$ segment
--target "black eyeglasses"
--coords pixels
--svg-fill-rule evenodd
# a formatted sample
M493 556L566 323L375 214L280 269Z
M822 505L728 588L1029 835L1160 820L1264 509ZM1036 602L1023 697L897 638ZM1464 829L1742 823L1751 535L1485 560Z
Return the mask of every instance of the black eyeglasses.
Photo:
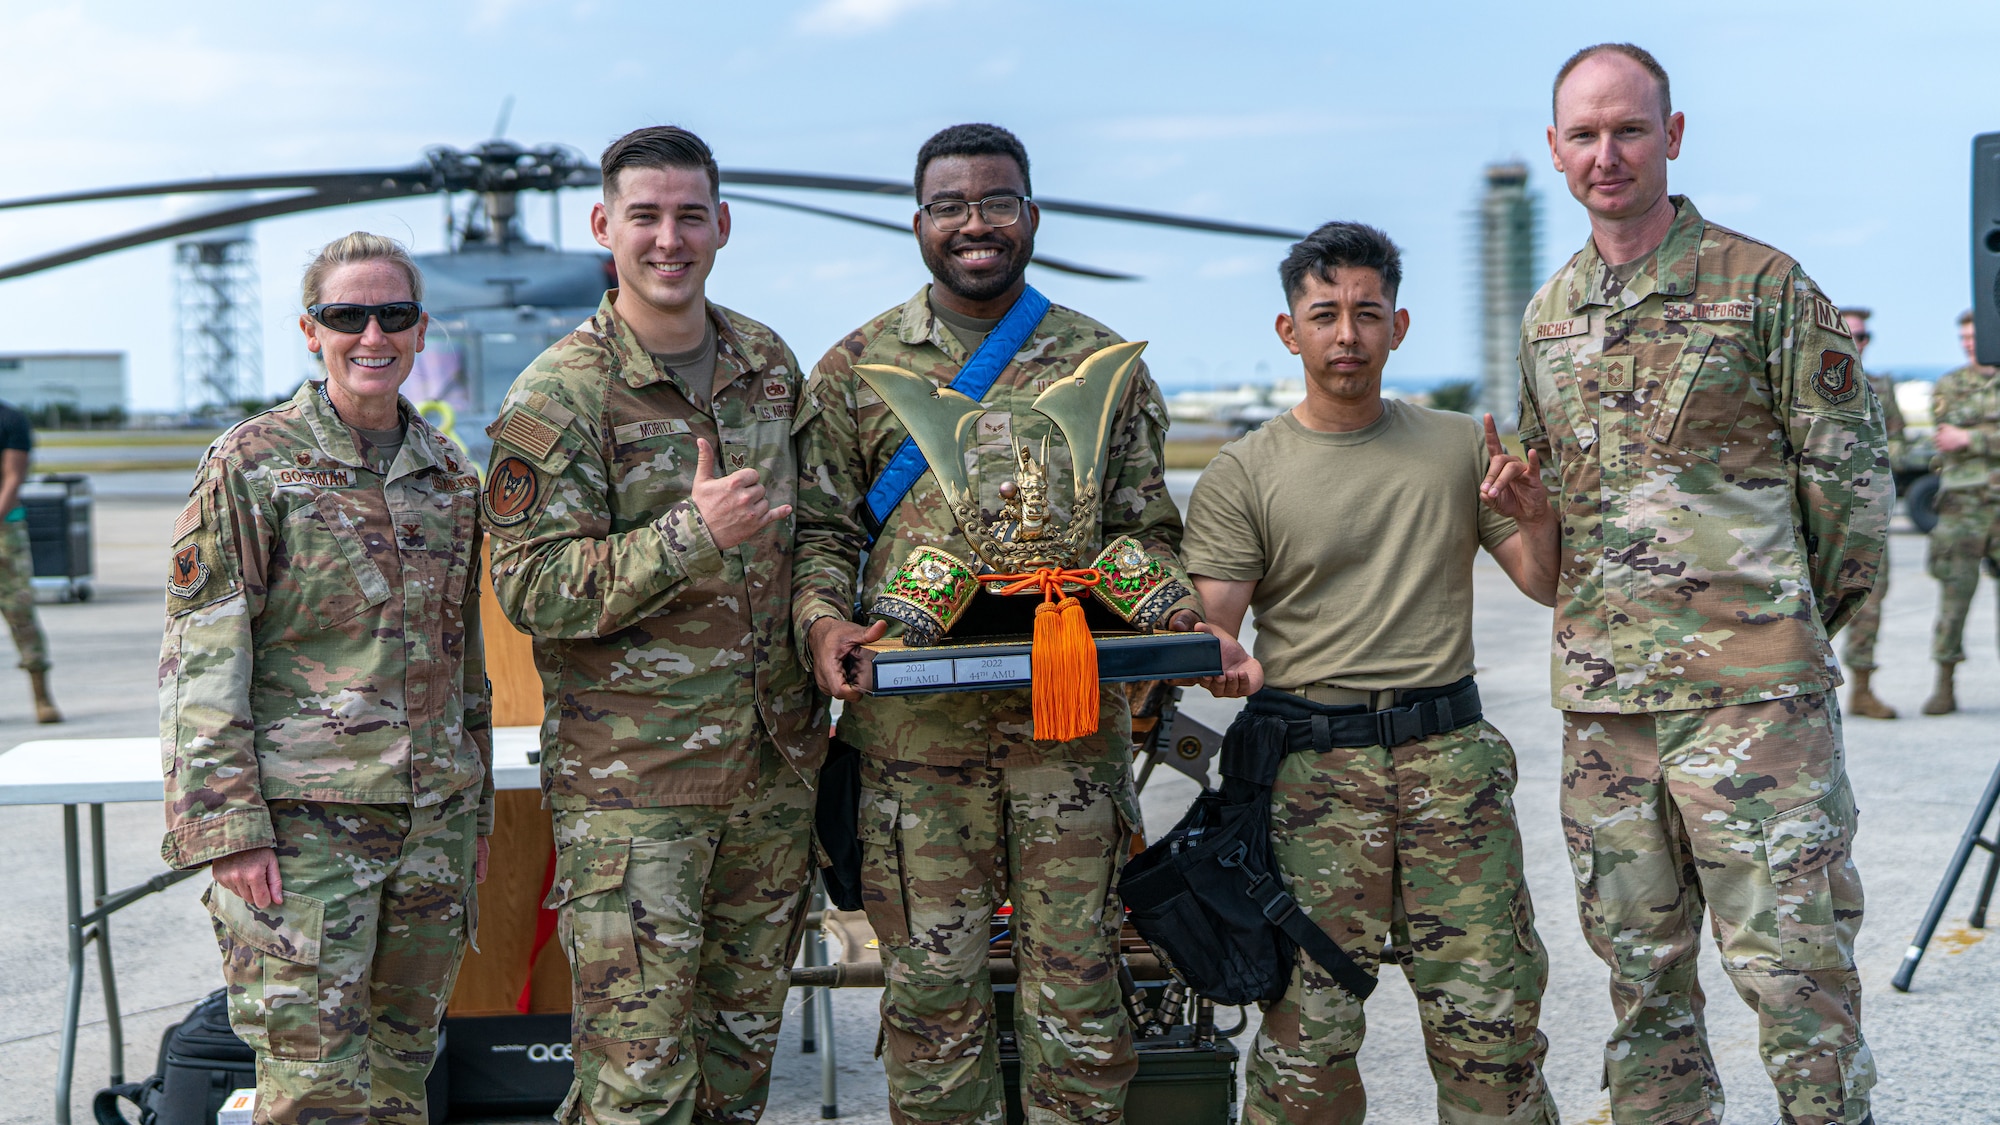
M306 314L326 328L344 334L362 334L371 316L376 319L384 333L393 334L413 328L424 314L421 304L412 300L373 305L346 303L322 303L307 307Z
M987 226L997 228L1010 226L1018 221L1028 201L1028 197L1008 194L989 196L975 202L962 200L938 200L921 206L937 229L944 233L956 232L967 225L975 208L979 211L982 220Z

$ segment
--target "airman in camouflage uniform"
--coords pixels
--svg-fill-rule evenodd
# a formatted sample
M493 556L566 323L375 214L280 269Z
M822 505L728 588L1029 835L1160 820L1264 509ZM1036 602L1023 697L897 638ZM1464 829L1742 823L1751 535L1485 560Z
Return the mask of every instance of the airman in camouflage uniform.
M217 884L205 896L223 952L232 1026L258 1052L258 1121L350 1124L425 1121L423 1090L457 965L477 923L473 871L477 838L493 831L489 704L476 607L478 478L456 449L402 400L405 437L393 464L372 461L316 383L308 382L291 401L235 426L210 447L175 531L159 681L168 832L161 852L172 867L192 868L251 849L275 848L284 891L277 904L258 906Z
M1963 636L1970 605L1979 583L1981 564L2000 563L2000 368L1978 364L1971 311L1960 316L1959 333L1969 363L1940 377L1934 389L1933 408L1940 487L1937 499L1938 520L1929 535L1929 573L1941 584L1931 657L1937 665L1935 691L1922 707L1924 714L1947 714L1956 710L1954 670L1964 658Z
M1021 690L893 697L863 695L849 687L838 736L862 750L864 903L881 945L887 980L882 1007L893 1120L998 1125L1005 1113L986 962L990 920L1002 901L1012 900L1024 1112L1033 1124L1116 1121L1137 1063L1112 961L1123 914L1110 888L1140 821L1129 773L1130 716L1123 691L1102 692L1098 733L1068 742L1034 742L1030 692ZM888 516L871 550L862 521L861 500L908 433L902 423L853 370L859 364L889 364L947 385L994 322L952 325L937 312L939 285L985 286L1002 312L1022 290L1035 213L1026 205L1017 223L996 229L983 217L948 235L921 218L926 260L938 280L845 337L822 358L807 383L796 439L801 470L794 616L800 638L843 627L858 633L855 604L870 605L916 546L933 543L965 559L976 557L928 473ZM990 388L968 463L989 512L1003 505L997 486L1016 475L1015 443L1048 448L1050 523L1066 527L1072 512L1070 451L1049 419L1031 409L1038 394L1119 337L1087 316L1053 305ZM1179 576L1180 518L1161 476L1167 415L1157 386L1141 369L1119 405L1107 461L1102 516L1079 551L1088 560L1119 534L1131 535ZM919 189L963 200L1028 196L1026 159L1013 135L991 126L957 126L934 137L919 157ZM970 283L942 258L969 245L1001 251ZM838 676L815 649L822 686L840 695ZM1192 595L1161 615L1192 624Z
M1868 718L1895 719L1898 713L1872 693L1872 674L1876 667L1874 652L1891 574L1887 543L1885 539L1883 560L1877 571L1876 583L1866 602L1847 625L1842 659L1853 678L1847 711ZM1891 374L1870 371L1865 374L1870 388L1882 408L1891 467L1900 461L1905 451L1905 421L1895 398L1895 379ZM1839 310L1854 343L1856 362L1862 361L1872 335L1866 325L1873 312L1859 307Z
M792 645L790 496L798 476L790 439L800 374L790 350L769 327L702 299L703 268L682 296L713 341L713 377L698 380L653 358L620 300L655 300L653 288L611 290L593 317L542 354L515 382L496 421L485 497L496 593L508 618L531 636L545 701L541 771L558 847L555 883L548 898L573 968L575 1082L557 1117L562 1122L754 1122L763 1110L791 963L801 940L809 871L812 780L824 751L824 712ZM644 129L618 141L604 155L608 235L623 286L653 286L635 252L712 261L713 248L688 250L636 221L706 209L702 237L715 238L714 164L705 144L680 129ZM731 542L700 499L710 484L753 485L760 476L770 503L754 533ZM715 481L716 457L731 476Z
M1611 969L1615 1026L1604 1055L1613 1118L1622 1125L1715 1122L1724 1098L1702 1029L1696 953L1702 907L1707 904L1730 982L1759 1015L1759 1047L1787 1123L1857 1125L1868 1120L1874 1064L1859 1029L1860 984L1852 956L1863 901L1852 849L1856 821L1832 690L1840 680L1828 639L1866 600L1882 555L1891 491L1882 411L1863 379L1845 323L1796 262L1771 247L1705 221L1687 198L1666 195L1666 163L1682 136L1658 62L1635 47L1608 45L1579 52L1559 75L1551 150L1573 193L1591 212L1594 238L1537 292L1523 319L1521 440L1549 465L1563 528L1552 665L1555 705L1565 713L1563 812L1586 937Z

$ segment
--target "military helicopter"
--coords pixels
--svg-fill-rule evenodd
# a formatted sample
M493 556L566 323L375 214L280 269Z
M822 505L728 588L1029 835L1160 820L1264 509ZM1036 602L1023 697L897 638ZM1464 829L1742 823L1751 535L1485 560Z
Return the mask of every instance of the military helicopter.
M433 145L418 163L400 168L239 176L116 187L0 201L0 210L152 196L292 190L300 194L233 204L0 267L0 282L114 252L275 217L353 204L436 194L445 197L449 251L417 256L426 284L425 306L434 319L430 346L421 356L405 392L482 464L487 450L484 432L515 378L539 353L593 313L605 289L617 284L610 256L600 251L568 251L528 240L520 220L519 197L522 192L594 187L601 183L600 169L577 149L560 144L531 148L498 138L466 149ZM914 187L907 181L780 171L722 169L723 198L911 235L906 224L742 190L761 187L910 197ZM1296 240L1301 234L1276 228L1039 197L1042 211L1238 236ZM1037 254L1032 261L1043 268L1108 281L1136 280L1134 275ZM461 192L474 197L462 213L453 204Z

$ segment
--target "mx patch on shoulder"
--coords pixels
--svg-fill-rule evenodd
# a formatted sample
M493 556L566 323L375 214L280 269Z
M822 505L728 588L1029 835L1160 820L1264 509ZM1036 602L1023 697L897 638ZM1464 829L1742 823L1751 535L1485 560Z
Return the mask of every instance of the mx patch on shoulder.
M1811 298L1815 323L1819 328L1846 338L1851 338L1846 322L1834 305L1824 297L1814 293Z
M193 599L207 583L211 574L211 567L202 557L202 543L198 540L175 552L172 558L167 586L168 590L173 596L183 599Z
M1812 378L1813 390L1828 404L1837 406L1842 405L1855 398L1859 391L1860 382L1855 372L1853 356L1833 349L1821 352L1819 365Z
M490 471L484 495L488 521L498 527L512 527L525 521L536 510L541 481L534 468L521 457L509 455L496 463Z

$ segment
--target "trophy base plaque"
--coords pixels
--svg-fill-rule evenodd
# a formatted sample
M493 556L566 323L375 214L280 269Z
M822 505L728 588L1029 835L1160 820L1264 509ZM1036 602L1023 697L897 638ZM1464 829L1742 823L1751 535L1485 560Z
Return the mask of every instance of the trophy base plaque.
M873 683L869 690L876 695L910 695L960 691L982 691L1029 688L1032 665L1030 640L1021 639L908 647L893 639L867 646L873 655ZM1203 632L1165 633L1107 633L1094 635L1100 683L1207 677L1222 673L1219 641Z

